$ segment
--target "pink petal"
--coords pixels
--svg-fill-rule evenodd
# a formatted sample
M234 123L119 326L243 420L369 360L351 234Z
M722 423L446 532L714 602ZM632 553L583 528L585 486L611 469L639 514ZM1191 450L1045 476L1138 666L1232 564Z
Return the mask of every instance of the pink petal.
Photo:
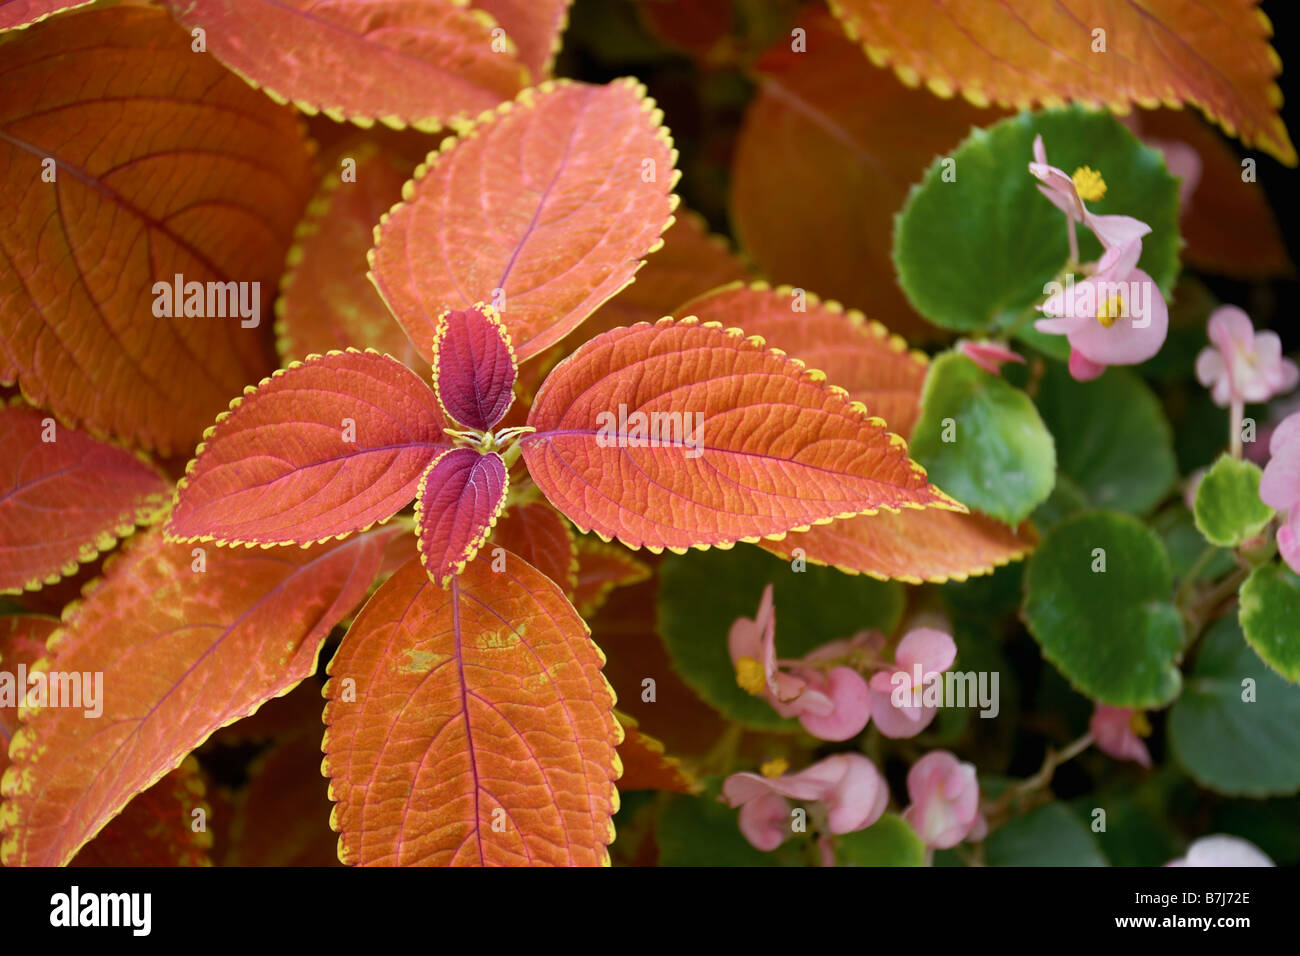
M1085 213L1084 222L1094 233L1105 248L1125 245L1150 233L1152 228L1145 223L1132 217L1121 215L1100 215Z
M823 740L840 741L849 739L860 733L866 727L871 713L870 694L866 682L858 672L848 667L836 667L827 674L825 692L829 696L832 706L830 713L823 715L807 711L800 715L800 722L809 733Z
M1100 376L1106 369L1106 365L1093 362L1078 350L1072 350L1069 359L1068 366L1071 376L1076 380L1082 382L1090 381Z
M841 774L824 799L828 809L828 823L832 833L841 834L864 829L877 821L887 807L889 798L888 786L873 763L861 754L848 753L832 756L822 763L837 762Z
M1151 767L1151 760L1146 745L1132 728L1130 721L1134 710L1127 708L1117 708L1097 705L1090 722L1090 729L1100 750L1117 760L1137 762L1144 767Z
M1186 857L1169 862L1166 866L1211 867L1275 867L1272 860L1251 842L1235 836L1217 834L1196 840L1189 848Z
M994 375L1000 374L1000 367L1002 363L1007 362L1025 363L1025 359L1019 354L1000 344L993 342L976 342L965 340L960 343L960 348L962 352L984 370Z
M986 828L979 813L979 789L974 765L960 762L948 751L934 751L921 758L909 771L906 783L912 803L903 814L926 845L935 848L951 848L975 831L982 835Z
M1292 444L1300 444L1300 411L1286 417L1274 428L1269 441L1269 448L1270 454L1278 454L1283 447Z
M1260 482L1259 491L1260 497L1263 502L1278 511L1284 511L1291 508L1300 497L1300 442L1283 445L1275 452L1263 471ZM1275 435L1271 446L1278 444Z
M738 816L738 825L745 838L757 849L764 852L775 850L791 835L791 807L783 797L770 793L759 796L743 805Z
M957 649L951 636L932 628L917 628L905 635L900 642L895 654L895 658L899 666L912 674L917 663L921 666L923 679L931 672L943 672L948 670L955 660Z
M1281 557L1293 572L1300 575L1300 499L1291 506L1288 523L1279 527L1277 534L1277 545Z
M901 739L913 737L926 728L933 720L937 714L937 707L895 707L892 702L892 695L873 690L871 697L871 716L882 735L892 739Z
M1138 364L1152 357L1160 351L1168 332L1168 307L1156 284L1144 271L1136 270L1123 281L1124 289L1122 293L1129 316L1117 318L1109 328L1094 320L1069 334L1071 347L1095 365L1129 365ZM1135 303L1132 293L1136 282L1139 296Z

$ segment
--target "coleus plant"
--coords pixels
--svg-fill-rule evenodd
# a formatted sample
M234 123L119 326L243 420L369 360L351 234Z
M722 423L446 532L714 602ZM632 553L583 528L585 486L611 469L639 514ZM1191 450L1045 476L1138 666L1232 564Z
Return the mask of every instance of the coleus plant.
M1175 573L1154 517L1178 475L1163 409L1129 365L1158 360L1178 321L1170 308L1147 331L1118 312L1174 298L1181 233L1202 262L1288 264L1278 241L1252 257L1213 245L1179 193L1175 147L1149 148L1108 113L1069 106L1007 117L1005 109L1068 99L1121 106L1156 96L1194 103L1286 161L1294 152L1270 99L1272 54L1255 19L1223 39L1162 22L1222 67L1223 83L1202 84L1180 54L1166 54L1140 89L1052 66L1032 90L1016 85L1037 44L1011 16L998 29L1000 59L959 57L964 13L947 10L923 36L887 5L844 1L810 12L752 63L762 81L736 145L731 198L737 235L766 275L801 286L762 283L677 202L677 150L640 83L550 80L567 2L228 4L199 1L156 8L23 3L0 10L4 40L0 150L21 189L8 196L0 372L21 387L0 418L11 461L0 506L0 588L24 602L0 627L0 659L39 674L102 674L107 691L87 710L0 700L0 863L202 862L211 840L175 822L208 809L194 752L213 734L277 734L247 801L320 755L309 680L333 631L322 748L339 860L356 864L594 864L608 861L620 791L677 791L655 819L661 859L689 863L698 845L749 863L751 846L793 863L791 814L810 810L819 862L919 862L986 837L992 862L1026 832L1077 835L1077 821L1025 782L992 792L963 757L938 748L911 762L901 815L876 764L881 735L960 748L933 704L889 698L899 674L950 671L963 655L999 656L984 638L1012 601L1047 662L1096 706L1087 733L1044 769L1087 748L1149 765L1147 712L1170 706L1169 739L1193 778L1222 793L1292 793L1294 734L1265 754L1294 698L1297 649L1283 622L1296 606L1296 446L1289 423L1278 426L1266 470L1244 461L1239 436L1179 514L1210 550ZM1234 318L1210 323L1215 352L1195 368L1239 433L1245 408L1295 387L1278 345ZM150 308L150 289L184 277L279 289L276 370L257 331ZM654 672L686 723L718 737L696 778L617 705L611 683L636 688ZM1272 669L1246 752L1282 766L1270 773L1224 765L1213 742L1239 716L1220 679L1250 671L1254 653ZM295 112L449 136L409 175L425 142L323 138L324 182L309 205L313 151ZM921 340L945 329L969 337L932 359L863 314L805 290L807 284L860 304ZM644 580L655 589L621 621L591 637L593 614L615 588ZM1045 286L1078 277L1080 288L1136 282L1077 309ZM1064 46L1077 11L1064 4L1038 24ZM959 582L996 571L976 615ZM818 760L798 728L820 740L863 742ZM47 222L59 255L18 228ZM871 94L867 108L840 95L846 79ZM1235 201L1276 228L1248 188ZM1240 626L1224 613L1240 589Z

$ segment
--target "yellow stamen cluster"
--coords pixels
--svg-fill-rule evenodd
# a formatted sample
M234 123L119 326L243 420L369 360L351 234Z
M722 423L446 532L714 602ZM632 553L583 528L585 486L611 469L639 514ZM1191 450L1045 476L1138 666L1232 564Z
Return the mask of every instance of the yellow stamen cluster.
M1099 304L1096 318L1101 325L1106 328L1112 327L1117 319L1123 314L1125 307L1123 299L1117 294L1113 294L1105 301Z
M1150 736L1152 729L1151 725L1144 712L1140 710L1135 710L1131 716L1129 721L1130 729L1134 731L1138 736L1145 737Z
M1072 179L1076 191L1083 201L1097 201L1104 197L1107 189L1106 184L1100 173L1087 166L1083 166L1074 171Z
M766 675L762 664L754 658L748 657L741 657L736 663L736 679L738 685L752 695L762 695L767 689Z
M783 758L778 757L765 762L760 767L760 772L762 776L770 778L783 775L789 768L789 762Z

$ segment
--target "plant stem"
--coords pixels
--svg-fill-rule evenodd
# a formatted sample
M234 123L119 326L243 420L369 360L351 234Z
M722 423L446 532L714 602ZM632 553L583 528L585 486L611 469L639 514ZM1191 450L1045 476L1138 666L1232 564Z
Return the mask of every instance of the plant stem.
M1201 573L1213 559L1218 549L1215 545L1209 545L1198 557L1186 574L1175 596L1175 606L1181 610L1185 608L1195 589L1195 585Z
M1230 419L1230 451L1233 458L1241 460L1243 451L1241 431L1244 413L1244 405L1243 400L1235 398L1231 401Z

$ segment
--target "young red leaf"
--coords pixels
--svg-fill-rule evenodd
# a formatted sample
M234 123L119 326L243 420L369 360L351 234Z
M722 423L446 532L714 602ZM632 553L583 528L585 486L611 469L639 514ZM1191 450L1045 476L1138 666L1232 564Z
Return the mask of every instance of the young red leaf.
M928 368L928 360L922 353L908 351L905 341L856 310L845 310L837 301L822 302L816 295L786 286L774 289L760 282L748 287L737 283L695 299L678 309L678 313L741 328L746 334L762 336L770 346L783 349L825 373L829 382L845 389L853 400L862 402L872 414L883 418L892 430L904 437L909 437L920 412L920 395Z
M688 794L697 792L703 787L690 772L685 769L677 759L668 756L662 743L639 729L637 721L629 715L615 710L616 716L626 735L618 750L624 773L619 779L618 784L621 791L656 790Z
M550 77L555 57L561 45L561 36L566 25L571 0L473 0L473 5L491 15L516 43L519 58L530 71L536 83Z
M25 692L25 688L19 686L18 675L20 665L30 671L33 666L46 655L46 640L59 626L58 618L32 614L16 614L0 618L0 670L13 677L15 696L12 707L6 699L0 698L0 776L9 764L8 748L19 726L18 713L19 693Z
M337 121L349 120L367 128L377 119L392 127L411 125L427 131L459 125L517 93L529 81L529 73L518 60L513 42L503 50L493 33L496 25L490 16L453 0L343 0L326 4L308 0L166 0L185 27L203 28L208 52L277 100L289 100L310 114L323 112Z
M604 603L611 591L618 587L635 584L648 578L652 570L621 546L603 542L587 536L577 539L578 568L574 604L585 619L589 619Z
M92 0L0 0L0 31L27 27L55 14L88 4Z
M575 591L578 560L575 544L575 536L569 524L547 501L537 501L513 505L504 511L493 533L493 544L519 556L539 570L559 586L571 600Z
M434 387L446 415L463 428L484 432L490 431L504 417L512 402L517 369L509 335L497 311L481 302L468 309L448 311L439 318L433 344L435 356L433 367Z
M1273 27L1256 0L1214 0L1208 3L1112 4L1090 0L1058 0L1048 5L1035 0L1004 0L992 10L980 4L944 3L920 17L912 0L831 0L830 5L876 66L892 66L902 82L915 87L922 81L938 96L951 97L956 90L980 106L992 101L1019 109L1068 100L1105 104L1120 114L1134 106L1193 104L1249 146L1257 146L1293 167L1298 159L1278 110L1283 99L1275 81L1282 63L1269 43Z
M315 356L274 373L234 402L207 433L177 490L177 503L165 528L170 539L228 544L306 544L346 535L390 518L413 499L426 466L449 445L435 394L415 373L388 355L350 350Z
M44 671L65 675L103 675L95 702L83 697L82 706L26 707L20 713L23 723L10 744L10 762L0 786L0 861L5 865L63 865L130 801L175 767L216 729L250 714L266 700L286 692L315 670L318 652L330 629L356 607L373 581L386 539L398 532L388 528L338 544L305 549L214 551L166 542L156 529L136 536L107 564L104 578L81 601L65 610L62 627L49 639Z
M896 580L917 584L924 582L940 583L990 573L998 567L1025 557L1037 545L1037 535L1027 522L1017 530L979 513L959 514L929 509L843 519L777 540L759 542L762 547L785 558L801 557L813 564L830 565L850 574L863 574L883 580Z
M0 593L17 593L40 588L76 571L79 563L91 561L139 525L159 519L169 499L169 483L143 457L98 441L74 429L61 427L46 413L19 405L0 406L0 447L6 450L0 462Z
M676 154L658 111L635 80L620 80L601 87L559 80L528 90L431 156L404 190L405 200L380 221L370 259L372 279L420 352L432 363L436 315L488 300L501 310L521 363L560 340L633 278L642 257L655 250L675 206Z
M414 165L372 143L353 139L336 149L334 161L326 163L327 172L296 231L276 303L278 352L284 362L347 347L370 348L392 355L411 367L418 354L366 275L366 254L372 245L374 224L400 198L401 189ZM347 159L355 161L354 180L344 181L340 164Z
M299 120L190 47L192 38L162 10L120 6L68 13L6 39L0 77L0 164L7 186L0 195L0 341L0 377L18 380L26 397L70 423L170 455L191 449L204 427L235 393L271 370L261 319L268 318L286 248L311 187L311 157ZM206 290L173 303L177 275L183 287L199 283Z
M178 768L170 772L151 787L133 798L120 815L115 818L92 840L77 853L70 866L108 867L211 866L212 833L208 827L211 808L206 802L206 789L197 760L188 756ZM201 813L202 829L195 829L197 811Z
M414 558L375 593L346 635L328 669L324 768L336 806L330 823L340 833L339 854L344 863L368 865L590 865L607 862L618 798L612 782L621 772L615 749L622 736L612 713L614 695L599 672L605 658L588 637L586 627L555 584L525 562L507 554L504 571L497 573L483 554L445 589L437 587Z
M506 468L500 455L494 452L483 454L474 449L461 447L444 452L429 465L420 480L416 506L416 521L420 559L432 579L444 586L472 560L491 531L504 505L508 483Z
M927 482L924 470L907 456L905 443L838 387L828 386L823 375L737 331L689 318L613 330L587 343L547 377L530 412L529 424L538 430L521 441L530 474L549 499L581 529L653 551L754 541L851 515L931 507L965 510Z

